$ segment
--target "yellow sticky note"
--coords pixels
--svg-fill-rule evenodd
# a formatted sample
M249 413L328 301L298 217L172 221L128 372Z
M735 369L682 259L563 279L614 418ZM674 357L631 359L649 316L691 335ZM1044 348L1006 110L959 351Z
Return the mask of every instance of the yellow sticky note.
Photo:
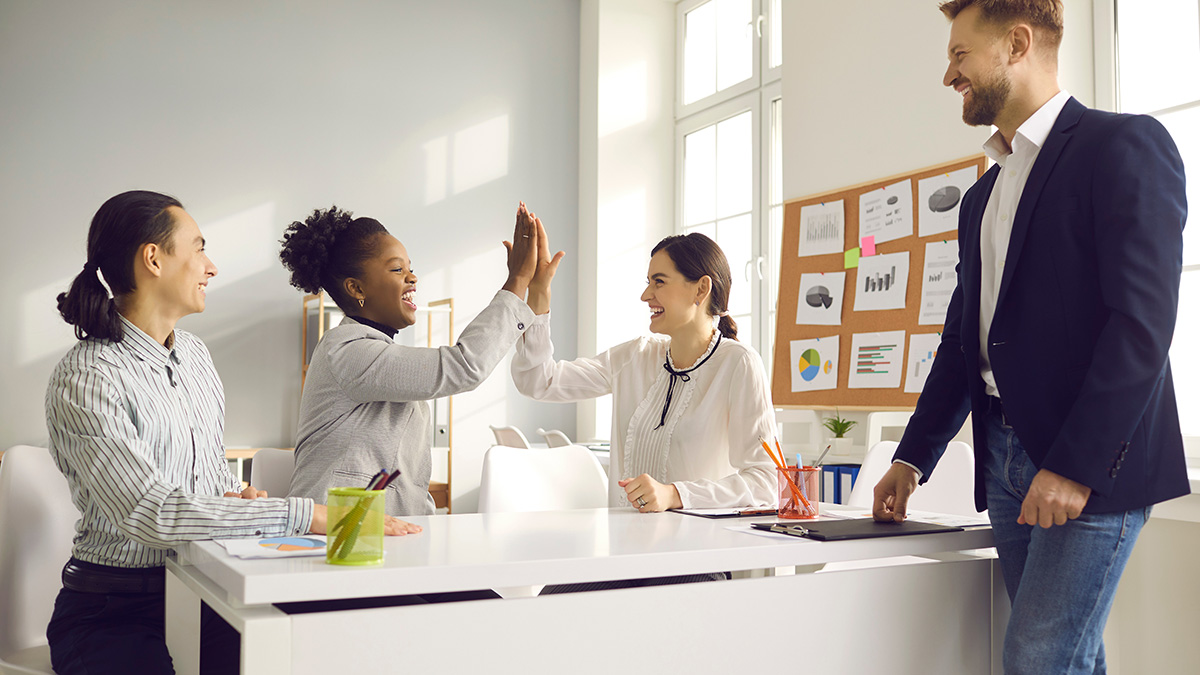
M844 256L845 266L844 264L845 269L857 268L859 264L860 252L860 248L856 247L845 251Z

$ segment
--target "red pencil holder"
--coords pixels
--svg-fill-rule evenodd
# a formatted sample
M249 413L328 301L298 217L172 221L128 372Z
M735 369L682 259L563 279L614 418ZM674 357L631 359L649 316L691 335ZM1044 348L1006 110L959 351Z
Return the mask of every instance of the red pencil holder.
M790 466L783 469L777 469L778 488L778 517L788 519L816 519L819 515L820 468L808 466L802 467Z

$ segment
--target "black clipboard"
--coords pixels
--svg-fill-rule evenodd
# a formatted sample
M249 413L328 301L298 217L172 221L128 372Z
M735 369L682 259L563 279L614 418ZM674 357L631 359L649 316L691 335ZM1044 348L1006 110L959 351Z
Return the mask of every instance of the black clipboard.
M834 541L934 533L963 531L963 527L940 525L909 520L899 523L891 522L881 523L869 518L820 521L804 524L783 521L772 523L751 523L752 528L794 536L803 537L819 541Z

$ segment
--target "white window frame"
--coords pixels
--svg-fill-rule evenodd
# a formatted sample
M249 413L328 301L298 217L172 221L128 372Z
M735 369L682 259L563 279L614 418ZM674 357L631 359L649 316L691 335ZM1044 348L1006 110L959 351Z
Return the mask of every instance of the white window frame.
M770 334L772 306L767 284L777 283L778 271L770 268L769 232L770 177L770 102L782 97L782 65L769 69L772 23L781 20L781 0L751 0L751 13L757 44L753 52L752 74L749 79L686 105L683 103L685 23L686 14L710 0L681 0L677 3L676 40L676 159L675 232L684 233L685 136L694 132L746 112L750 112L752 131L752 164L751 261L744 269L730 269L734 283L751 283L751 345L762 357L770 373L774 334Z

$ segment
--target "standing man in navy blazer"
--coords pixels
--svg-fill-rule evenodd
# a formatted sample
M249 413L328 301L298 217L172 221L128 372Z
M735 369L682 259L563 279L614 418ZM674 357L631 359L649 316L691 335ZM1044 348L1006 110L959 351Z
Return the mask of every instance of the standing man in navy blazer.
M1004 647L1005 673L1105 673L1102 633L1118 581L1151 505L1190 492L1168 356L1176 316L1186 207L1183 163L1167 131L1152 117L1115 114L1087 109L1057 85L1057 53L1063 27L1061 0L954 0L939 7L952 23L944 84L962 94L965 123L998 127L983 149L996 163L964 196L960 212L958 285L952 299L935 364L888 472L874 490L874 518L902 521L911 492L928 479L947 444L972 412L976 462L976 507L988 509L1012 609Z

